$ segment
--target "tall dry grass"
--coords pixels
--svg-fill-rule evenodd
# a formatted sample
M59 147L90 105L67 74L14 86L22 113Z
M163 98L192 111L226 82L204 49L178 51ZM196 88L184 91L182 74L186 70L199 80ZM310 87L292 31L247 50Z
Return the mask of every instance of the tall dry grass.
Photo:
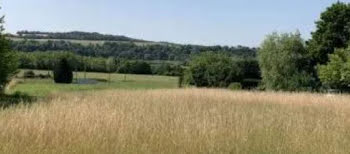
M16 79L11 80L7 85L6 84L5 91L7 91L14 87L15 85L16 87L16 83L17 85L20 81Z
M110 91L67 94L53 97L51 101L39 103L31 106L20 106L0 111L0 153L6 153L328 153L350 153L350 96L329 96L314 94L305 94L245 92L234 92L223 90L197 89L182 90L124 91Z

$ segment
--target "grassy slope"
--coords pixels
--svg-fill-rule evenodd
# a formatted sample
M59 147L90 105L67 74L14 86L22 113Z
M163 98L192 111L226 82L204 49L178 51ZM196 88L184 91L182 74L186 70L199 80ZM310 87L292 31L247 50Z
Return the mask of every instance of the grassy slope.
M59 95L48 102L43 102L30 107L22 106L5 110L0 112L0 153L321 153L350 153L350 111L349 96L337 95L333 97L314 94L267 93L251 92L234 92L223 90L197 89L186 89L184 90L143 90L133 91L123 90L79 93Z
M175 77L158 76L140 75L126 75L126 79L124 81L125 75L121 74L111 74L111 82L100 83L91 85L87 85L69 84L70 85L62 84L55 84L52 79L27 79L25 80L21 79L17 79L18 83L9 90L9 94L18 91L26 93L32 96L45 96L52 93L61 92L74 91L91 90L95 91L105 89L158 89L163 88L161 89L177 88L178 84L178 79ZM108 79L108 74L104 73L87 73L87 78L102 79ZM47 71L38 71L38 70L34 72L37 74L47 74ZM78 74L78 78L84 78L84 73L80 72ZM18 76L22 76L23 71L22 70Z

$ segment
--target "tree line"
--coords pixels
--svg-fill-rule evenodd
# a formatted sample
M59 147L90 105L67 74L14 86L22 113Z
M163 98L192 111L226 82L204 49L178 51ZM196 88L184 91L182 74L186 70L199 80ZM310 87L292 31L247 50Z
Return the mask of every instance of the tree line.
M320 18L316 23L316 31L312 32L312 38L308 41L303 40L299 32L291 33L278 33L274 32L266 37L258 51L257 56L262 80L259 85L259 89L281 91L322 91L330 89L346 92L350 92L350 4L338 1L328 8L322 13ZM241 81L241 74L239 69L233 60L219 54L208 53L210 54L203 54L193 59L187 74L189 83L197 86L214 87L227 87L233 82L237 82Z
M134 43L130 42L121 43L115 42L106 42L102 44L95 44L83 45L79 43L73 43L69 41L52 41L50 40L42 42L43 41L29 40L24 40L20 41L11 41L11 49L17 51L25 52L46 51L72 51L76 54L83 56L100 57L108 58L109 57L137 60L160 60L181 61L185 61L189 59L192 55L198 54L202 52L210 51L226 53L232 56L247 57L255 57L257 51L255 48L251 48L240 46L235 47L219 46L209 46L187 45L176 45L156 44L138 45Z
M102 72L107 73L114 72L128 74L153 74L171 76L178 76L182 70L182 66L178 64L165 62L161 63L153 63L145 61L139 60L130 60L111 57L107 58L99 57L90 57L77 55L71 52L63 51L48 51L44 52L33 52L29 53L23 52L17 52L18 63L19 68L28 69L53 70L59 61L63 59L66 59L71 67L76 71L98 72Z
M82 32L78 31L68 32L47 32L33 31L29 31L23 30L25 31L18 31L17 33L18 37L22 38L33 39L60 39L79 40L94 40L113 41L122 41L141 42L148 42L150 41L145 41L143 40L130 38L125 36L115 35L109 35L101 34L94 32ZM12 35L12 37L17 37L14 35Z

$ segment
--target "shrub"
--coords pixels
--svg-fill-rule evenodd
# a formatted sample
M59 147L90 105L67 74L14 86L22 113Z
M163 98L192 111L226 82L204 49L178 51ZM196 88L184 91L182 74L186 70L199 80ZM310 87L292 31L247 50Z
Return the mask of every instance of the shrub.
M31 71L25 71L23 75L24 78L35 78L35 73L34 72L30 70Z
M260 79L244 79L241 83L243 89L257 89L261 81Z
M51 77L51 75L49 74L39 74L38 77L42 79L52 78Z
M201 54L193 59L190 63L188 70L187 69L185 77L187 82L198 87L224 87L226 88L229 84L233 82L237 82L241 81L242 75L242 71L238 64L233 61L229 56L221 54L209 52Z
M121 66L118 71L119 73L128 74L152 74L151 66L147 63L145 62L137 61L135 62L126 62L123 64Z
M55 67L54 72L54 79L55 83L65 83L67 84L72 83L73 79L73 70L67 59L63 58L62 58Z
M0 109L7 108L15 105L22 104L30 104L36 101L38 99L36 98L31 96L25 93L19 92L17 91L11 95L1 95L0 93Z
M231 83L228 87L228 89L233 90L241 90L242 88L242 87L241 83L235 82L233 83Z
M183 73L183 68L179 65L166 64L162 64L159 66L154 68L154 74L168 76L181 76Z
M152 74L151 66L148 63L144 62L140 62L138 61L134 63L131 68L131 73L134 74Z

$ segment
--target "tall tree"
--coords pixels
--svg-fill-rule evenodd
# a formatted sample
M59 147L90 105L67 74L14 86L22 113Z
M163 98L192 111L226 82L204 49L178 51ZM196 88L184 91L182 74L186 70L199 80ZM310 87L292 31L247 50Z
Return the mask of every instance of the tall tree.
M335 53L330 55L330 61L326 64L328 65L322 65L318 67L318 69L319 77L322 82L323 86L327 87L325 88L330 88L342 90L350 90L350 48L346 49L340 49L336 51L335 52Z
M262 44L258 54L259 63L261 70L264 85L266 89L273 90L279 90L294 91L303 90L311 86L312 80L311 75L309 75L308 70L305 66L308 66L308 60L306 56L307 54L304 43L299 33L289 33L281 34L275 33L268 35Z
M350 5L342 2L337 2L330 7L324 12L321 15L320 20L316 22L317 30L312 33L312 39L308 42L308 46L310 54L313 58L313 64L324 64L328 62L328 55L334 53L336 48L346 48L349 42L350 38Z
M106 59L106 70L108 74L108 81L111 82L111 74L115 72L116 71L116 67L115 60L113 57L108 57L110 58Z
M10 81L11 77L13 76L16 71L17 67L17 60L16 55L14 51L10 50L9 42L5 37L3 33L4 29L3 25L4 21L4 17L3 15L0 19L0 94L4 93L6 84Z
M57 64L54 69L54 79L55 83L63 83L68 84L72 83L73 79L73 68L69 62L66 58L62 58Z

